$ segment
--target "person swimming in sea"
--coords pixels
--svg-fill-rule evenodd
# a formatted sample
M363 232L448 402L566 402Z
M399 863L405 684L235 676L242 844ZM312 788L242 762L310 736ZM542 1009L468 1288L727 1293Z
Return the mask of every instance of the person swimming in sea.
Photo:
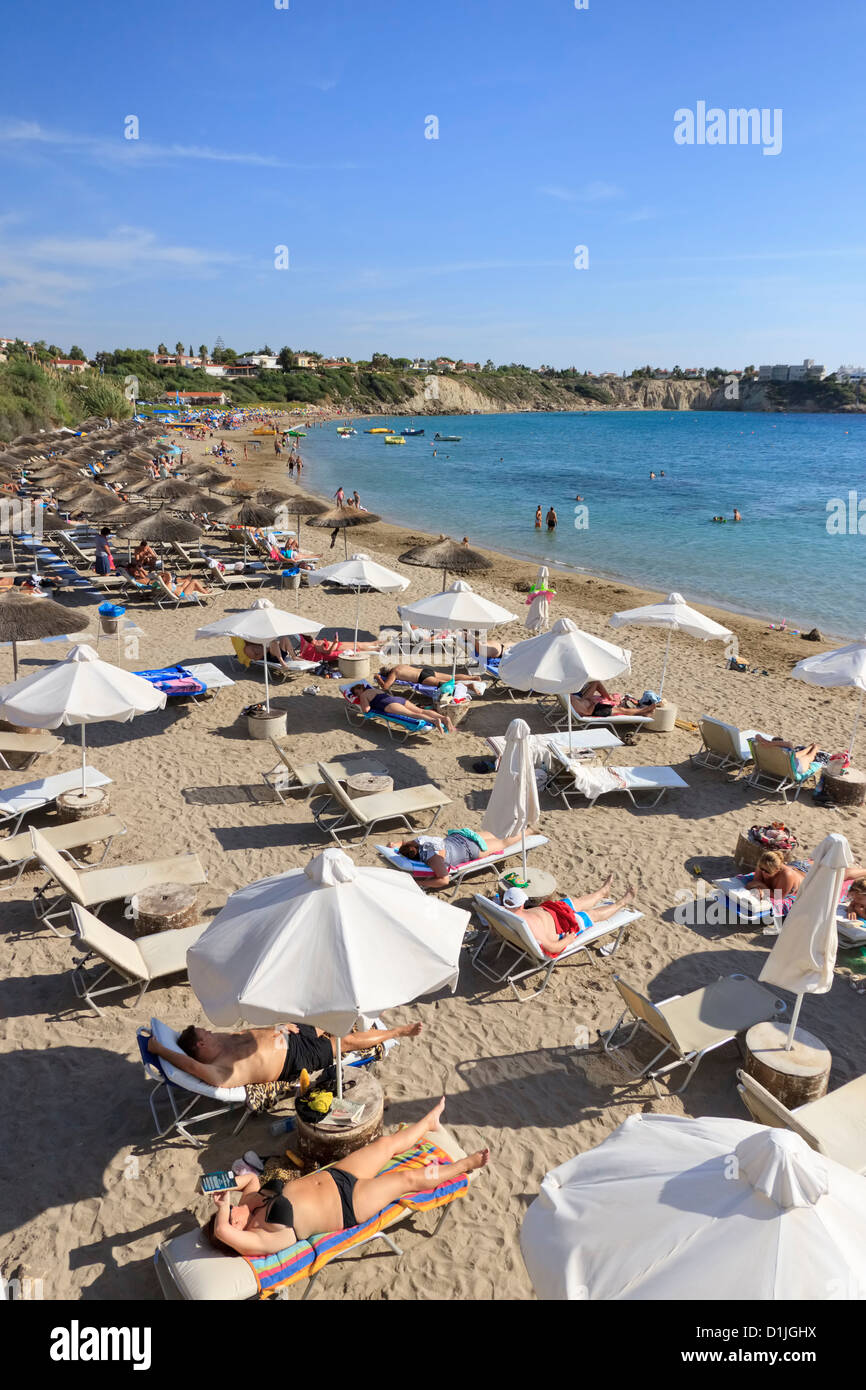
M733 511L733 522L742 522L742 517L737 507L735 507Z

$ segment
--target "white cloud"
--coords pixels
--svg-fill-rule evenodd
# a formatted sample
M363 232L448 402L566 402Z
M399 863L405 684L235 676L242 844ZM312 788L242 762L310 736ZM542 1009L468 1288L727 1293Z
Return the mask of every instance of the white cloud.
M124 138L122 126L118 126L116 139L83 135L69 131L47 129L34 121L12 121L0 124L0 145L13 149L36 145L80 152L83 157L115 165L165 164L175 162L216 162L259 167L310 170L319 168L344 170L362 167L352 162L309 164L286 161L274 155L216 149L209 146L175 144L163 145L144 138L129 140Z
M537 191L541 194L563 202L585 203L592 203L613 200L624 196L624 191L616 185L601 181L593 181L579 189L572 188L561 185L543 185Z

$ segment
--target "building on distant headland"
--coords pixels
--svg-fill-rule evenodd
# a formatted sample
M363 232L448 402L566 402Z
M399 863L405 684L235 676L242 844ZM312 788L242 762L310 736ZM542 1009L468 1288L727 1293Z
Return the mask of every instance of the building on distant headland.
M305 355L301 354L296 356L296 366L300 368L308 368L314 365L313 359Z
M827 374L825 366L821 364L816 364L813 359L806 359L800 364L763 364L759 366L758 379L759 383L800 381L805 380L822 380Z
M242 366L252 366L264 370L274 371L279 370L279 366L277 354L255 353L246 355L237 359L237 365Z
M177 366L185 368L194 369L202 367L205 363L202 357L185 354L167 354L150 354L149 360L156 365L167 366Z
M50 365L58 370L67 371L72 373L85 371L89 369L89 363L76 359L66 359L56 358L51 360Z
M839 382L858 382L866 379L866 367L849 364L840 366L835 373L836 377Z

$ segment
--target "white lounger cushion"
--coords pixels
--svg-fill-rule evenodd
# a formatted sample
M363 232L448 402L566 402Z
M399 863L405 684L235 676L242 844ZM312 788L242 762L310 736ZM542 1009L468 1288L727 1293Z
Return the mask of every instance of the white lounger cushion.
M163 1058L158 1058L159 1064L169 1081L189 1091L227 1103L236 1103L245 1102L246 1092L243 1086L228 1088L217 1088L210 1086L178 1068ZM177 1042L178 1034L159 1019L151 1018L150 1027L154 1038L164 1046L177 1052L182 1052ZM230 1260L226 1257L220 1257L230 1264L241 1264L248 1268L243 1260Z
M206 922L180 929L158 932L133 940L111 927L77 904L73 904L72 911L78 934L78 941L126 976L134 979L151 981L186 970L186 953L206 928Z
M745 920L755 922L772 919L774 915L772 903L756 894L736 876L730 878L713 880L713 885L718 894L734 905Z
M376 844L375 849L395 868L411 872L418 877L432 876L433 871L428 867L409 859L387 846ZM521 846L519 842L506 851L495 854L483 855L477 859L456 867L456 871L469 866L479 867L499 861L521 851ZM539 835L526 836L526 851L548 844L547 837Z
M72 770L29 782L0 792L0 815L11 816L42 808L55 800L62 793L80 788L82 779L81 769ZM85 770L85 785L89 788L101 787L110 784L112 779L88 765Z
M197 856L192 854L136 864L93 869L80 874L54 849L40 832L31 827L30 832L34 856L71 899L86 907L133 896L147 887L167 883L200 884L206 882L206 874Z

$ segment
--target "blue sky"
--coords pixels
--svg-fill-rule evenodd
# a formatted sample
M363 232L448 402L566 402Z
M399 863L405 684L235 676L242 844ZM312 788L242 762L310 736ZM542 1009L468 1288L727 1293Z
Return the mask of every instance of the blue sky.
M6 62L0 106L0 334L98 348L223 341L239 350L270 343L365 358L375 351L620 370L640 364L726 366L814 357L831 367L864 360L866 237L862 81L866 13L861 0L769 0L756 7L696 6L681 0L593 0L580 12L570 0L440 0L435 4L387 0L293 0L281 11L269 0L196 0L128 6L89 0L80 6L16 7L5 18ZM673 139L675 110L719 106L782 109L782 153L767 157L758 146L678 146ZM124 140L124 118L138 117L140 139ZM274 269L274 249L288 246L290 269ZM574 269L576 245L589 248L589 269ZM439 139L425 139L425 117L438 117Z

